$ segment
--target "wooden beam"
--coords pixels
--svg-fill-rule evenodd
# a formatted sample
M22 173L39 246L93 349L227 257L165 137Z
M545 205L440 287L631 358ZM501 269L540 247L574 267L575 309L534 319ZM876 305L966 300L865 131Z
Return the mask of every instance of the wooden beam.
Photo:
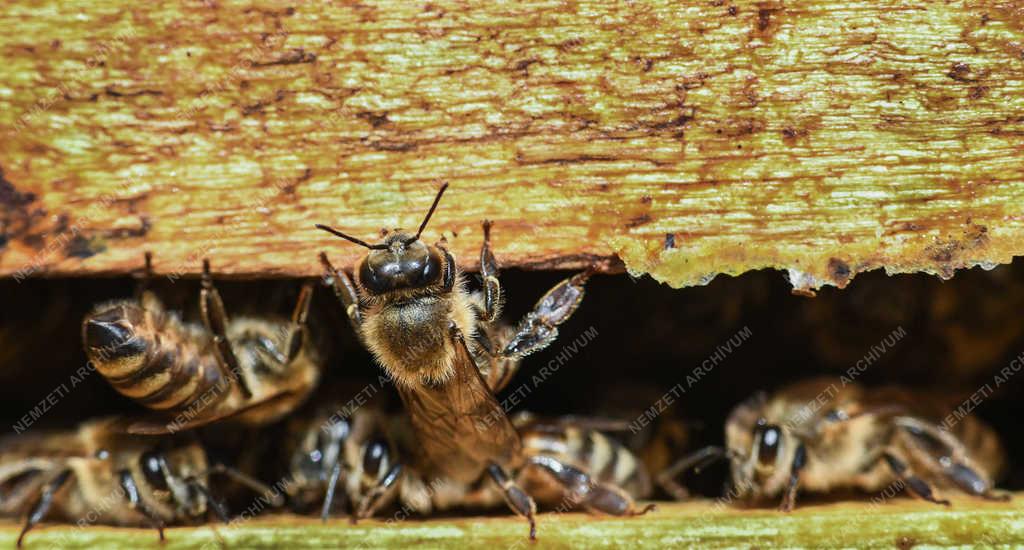
M538 516L538 548L738 548L890 548L1013 547L1024 544L1024 528L1019 520L1022 509L1020 496L1013 503L992 503L961 499L951 508L901 498L877 505L861 502L803 506L788 515L771 509L742 510L707 501L662 504L656 511L643 516L623 519L603 518L577 513L560 514L546 513ZM111 548L160 548L164 550L210 548L405 548L415 544L437 549L476 547L499 548L535 548L528 542L524 520L511 516L363 521L353 527L344 519L335 519L324 525L318 518L287 516L260 517L227 525L212 524L200 527L167 529L167 545L159 545L155 530L47 525L29 533L25 549L58 547L100 550ZM9 523L0 526L0 545L13 547L19 526Z
M17 276L125 273L140 267L143 249L153 251L158 272L197 273L203 255L223 274L251 275L314 275L320 249L349 264L361 251L312 228L314 223L330 223L368 239L384 227L416 225L440 180L453 186L426 236L447 235L456 253L472 268L484 218L494 219L498 257L505 265L532 268L578 267L596 260L615 270L617 254L629 269L680 287L764 267L787 269L797 289L846 284L857 272L880 268L951 275L959 267L1007 262L1024 250L1024 13L1019 2L984 0L937 2L874 0L563 2L536 0L518 3L384 0L372 3L137 3L84 1L30 2L5 7L0 22L0 274Z

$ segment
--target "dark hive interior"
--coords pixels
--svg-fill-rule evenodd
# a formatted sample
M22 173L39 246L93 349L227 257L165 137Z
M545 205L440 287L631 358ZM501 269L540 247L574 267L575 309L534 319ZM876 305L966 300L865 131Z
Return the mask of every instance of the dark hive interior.
M1020 261L988 271L975 268L946 281L927 275L887 276L879 271L861 275L846 289L825 288L814 298L793 295L782 273L765 270L734 278L719 277L706 286L674 290L646 278L636 280L624 275L594 277L580 311L562 328L560 340L548 350L527 359L517 378L502 395L510 410L528 410L544 414L589 414L633 420L678 382L687 392L635 439L640 440L659 430L678 435L650 459L656 464L704 444L721 443L723 421L731 408L757 390L770 390L811 375L842 375L889 337L891 343L856 379L867 385L894 383L969 395L1024 351L1024 326L1017 319L1024 303L1024 266ZM0 411L5 432L62 383L69 389L33 426L65 426L97 414L141 412L93 373L72 389L70 375L87 363L80 344L80 320L95 303L131 295L135 282L130 278L0 281ZM330 349L325 380L314 399L346 400L380 372L355 339L334 298L323 288L317 290L314 306L316 336ZM997 428L1009 452L1010 470L1000 485L1010 490L1024 489L1024 444L1016 436L1024 376L1002 384L973 411ZM218 280L229 313L289 311L299 286L296 281L252 281ZM503 277L507 291L506 317L516 319L566 273L507 271ZM198 281L157 278L152 286L168 304L195 319ZM692 385L686 377L744 327L750 336ZM724 470L712 471L689 479L692 488L711 496L720 491ZM534 375L545 365L557 365L560 353L565 363L538 382ZM374 395L396 407L399 402L390 387ZM575 352L566 352L565 345L578 341ZM685 427L672 433L671 425Z

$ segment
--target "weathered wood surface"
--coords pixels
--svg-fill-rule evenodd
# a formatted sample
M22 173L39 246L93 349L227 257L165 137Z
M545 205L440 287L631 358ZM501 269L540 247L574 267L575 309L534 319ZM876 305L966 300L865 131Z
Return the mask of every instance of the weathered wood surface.
M195 273L201 256L210 255L218 272L244 275L309 275L317 272L316 251L327 248L340 263L351 262L361 251L313 229L313 222L332 223L368 238L384 226L416 225L440 180L453 185L427 237L447 232L455 252L473 267L483 218L493 218L499 259L507 266L572 267L620 255L627 268L679 286L764 267L788 269L797 288L844 284L862 270L928 271L946 276L964 265L1005 262L1024 251L1024 6L1020 1L785 1L493 2L404 1L318 3L134 2L6 2L0 17L0 275L112 274L139 268L144 248L154 252L157 271Z
M578 513L561 514L545 513L538 517L538 544L529 544L522 520L513 516L391 521L363 521L354 526L340 518L323 525L318 519L289 516L262 517L229 525L168 529L166 544L159 544L154 530L48 525L29 534L25 548L77 548L97 550L121 548L200 549L235 548L255 549L294 548L453 548L545 549L550 548L858 548L1019 548L1024 542L1024 529L1020 521L1021 505L960 500L951 510L921 502L901 499L876 506L859 502L803 507L788 515L772 510L738 510L711 501L661 505L658 510L645 516L623 519L594 517ZM12 548L18 532L16 524L0 524L0 544Z

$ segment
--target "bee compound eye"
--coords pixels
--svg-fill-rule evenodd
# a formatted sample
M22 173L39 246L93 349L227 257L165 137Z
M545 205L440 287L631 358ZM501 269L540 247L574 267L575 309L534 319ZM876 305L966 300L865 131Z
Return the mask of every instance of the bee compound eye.
M761 466L770 466L774 464L777 458L779 449L781 442L781 431L778 426L772 425L766 425L759 429L760 435L758 442L758 461Z
M382 463L387 459L388 451L387 445L383 440L376 439L369 442L366 446L363 456L363 472L371 476L376 477L380 471Z
M164 471L164 460L161 454L155 451L149 451L140 456L140 467L147 484L153 488L159 490L168 490L167 480Z
M370 292L376 294L382 293L387 291L389 286L387 279L380 273L371 266L369 260L364 260L359 267L359 281L364 288Z
M440 257L431 250L423 264L423 268L419 271L415 286L426 286L438 280L441 274L442 269Z

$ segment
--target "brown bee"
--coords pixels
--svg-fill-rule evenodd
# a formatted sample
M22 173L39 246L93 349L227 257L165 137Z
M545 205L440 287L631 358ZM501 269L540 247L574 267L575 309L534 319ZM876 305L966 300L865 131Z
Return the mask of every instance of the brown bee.
M28 513L17 543L20 547L27 532L50 515L82 525L95 523L124 526L150 526L158 529L161 541L165 525L198 523L211 510L227 522L227 513L208 491L208 474L223 473L256 491L265 492L268 487L224 465L209 466L203 448L192 439L171 439L158 442L150 438L125 434L114 428L118 423L116 419L99 419L82 424L77 430L31 433L0 439L0 514L12 516Z
M617 516L640 515L655 508L652 504L638 511L633 500L650 497L652 489L651 480L643 463L627 448L618 441L598 429L625 430L626 424L606 420L575 417L540 419L528 413L520 413L512 421L521 434L526 465L518 472L517 481L530 495L543 504L556 507L563 511L580 507L592 512Z
M313 287L308 283L302 288L291 319L241 317L229 321L220 296L212 282L208 261L204 260L200 304L202 324L182 322L176 313L166 311L153 292L141 292L141 298L102 304L84 319L82 328L85 351L94 366L118 392L159 413L157 418L137 421L128 427L128 432L144 434L168 433L203 425L227 417L242 423L263 424L282 417L303 401L317 384L320 374L320 364L306 326ZM146 255L146 272L150 271L150 256Z
M430 479L445 477L461 484L478 483L485 474L502 487L510 508L530 521L531 538L535 537L534 502L510 480L507 468L516 468L521 460L519 435L492 395L512 378L520 358L548 346L557 337L557 327L577 309L589 271L556 284L513 330L497 323L503 301L497 265L490 248L490 222L484 222L484 241L481 253L482 291L469 293L452 255L444 247L425 245L419 239L448 184L443 185L415 235L398 230L385 232L382 243L370 244L323 225L317 227L371 250L356 266L354 285L348 274L333 268L324 254L320 254L327 278L346 310L357 333L395 383L417 435L422 473Z
M400 513L414 511L421 514L458 507L489 508L503 503L504 493L492 485L481 487L444 478L428 479L412 465L402 465L401 456L414 459L410 446L415 444L405 416L388 417L368 408L360 408L346 418L326 408L309 419L296 419L298 442L290 451L290 497L300 511L321 501L321 518L327 518L340 483L340 494L347 502L353 521L368 517L397 499L401 505ZM648 511L653 505L638 511L633 499L649 496L651 489L650 479L642 463L624 446L594 428L606 424L573 417L543 420L524 413L513 420L523 440L523 466L513 472L517 483L540 503L564 511L581 507L593 512L619 516L634 515Z
M304 512L314 505L321 505L321 518L326 520L333 506L336 492L348 506L353 520L372 516L377 509L388 504L394 497L393 489L400 480L403 473L402 465L397 462L397 453L387 418L376 410L361 407L349 415L344 414L345 407L323 407L313 416L292 419L290 429L293 444L287 446L289 478L289 499L295 511Z
M893 387L867 389L848 380L818 378L787 386L768 399L762 392L736 407L728 418L725 429L727 449L709 447L692 454L659 476L659 481L672 493L673 478L680 472L726 456L731 462L732 494L740 498L758 499L782 496L781 510L790 511L794 507L798 488L820 493L845 488L873 492L904 487L927 501L949 505L948 501L935 496L934 487L954 489L992 500L1007 498L993 492L993 482L1003 465L1004 457L1000 441L992 429L969 415L950 427L940 423L953 407L944 407L943 398Z

